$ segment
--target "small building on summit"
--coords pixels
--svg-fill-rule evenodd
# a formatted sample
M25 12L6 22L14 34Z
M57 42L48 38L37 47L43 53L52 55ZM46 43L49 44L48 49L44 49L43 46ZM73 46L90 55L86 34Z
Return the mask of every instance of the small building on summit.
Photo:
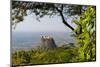
M46 48L56 48L57 47L55 42L53 38L53 37L46 36L42 36L41 39L41 47Z

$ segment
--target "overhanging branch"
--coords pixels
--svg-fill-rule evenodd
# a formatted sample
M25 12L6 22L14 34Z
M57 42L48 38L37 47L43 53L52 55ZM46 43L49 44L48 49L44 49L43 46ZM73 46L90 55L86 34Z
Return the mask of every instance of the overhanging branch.
M63 10L60 10L56 7L55 7L58 12L59 12L62 19L62 22L67 26L73 31L74 31L74 28L70 25L69 25L67 21L65 21L62 11ZM63 7L62 6L62 8L63 8Z

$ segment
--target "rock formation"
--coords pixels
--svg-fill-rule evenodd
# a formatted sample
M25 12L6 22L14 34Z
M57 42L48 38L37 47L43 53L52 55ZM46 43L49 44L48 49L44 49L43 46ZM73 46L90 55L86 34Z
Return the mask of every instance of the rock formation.
M42 36L41 39L41 46L44 48L56 48L57 47L53 38L48 36Z

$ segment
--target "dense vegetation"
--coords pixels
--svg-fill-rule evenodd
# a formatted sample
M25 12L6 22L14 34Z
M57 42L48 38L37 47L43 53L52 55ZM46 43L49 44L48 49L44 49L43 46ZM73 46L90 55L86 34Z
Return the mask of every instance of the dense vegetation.
M96 12L95 7L89 6L91 7L86 8L88 9L80 15L80 20L75 20L74 22L78 25L74 32L77 32L76 36L77 44L78 46L79 44L79 60L83 60L84 61L85 60L86 61L90 60L91 61L95 59L96 55L96 33L95 28L96 24L95 26L96 22Z
M12 54L12 63L15 65L21 65L19 64L23 65L26 64L24 65L31 64L41 64L56 63L61 63L70 62L74 62L78 60L74 60L76 56L77 58L78 54L78 48L77 48L70 46L65 45L57 48L50 48L45 50L45 49L40 48L36 49L32 49L28 51L22 51L24 50L20 51L17 51Z

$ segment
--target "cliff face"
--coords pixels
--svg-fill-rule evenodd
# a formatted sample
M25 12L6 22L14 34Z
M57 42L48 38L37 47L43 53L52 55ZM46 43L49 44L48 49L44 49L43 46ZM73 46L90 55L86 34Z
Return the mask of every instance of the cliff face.
M57 47L53 38L48 36L42 36L41 39L41 46L44 48L56 48Z

